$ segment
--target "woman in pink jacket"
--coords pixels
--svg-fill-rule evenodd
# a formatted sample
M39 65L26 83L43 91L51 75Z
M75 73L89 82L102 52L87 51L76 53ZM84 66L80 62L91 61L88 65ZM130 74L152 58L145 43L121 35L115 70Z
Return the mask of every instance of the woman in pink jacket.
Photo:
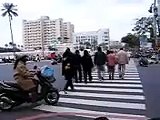
M117 63L117 59L115 53L112 51L111 50L107 56L107 64L109 76L110 77L108 78L113 80L114 78L115 66Z

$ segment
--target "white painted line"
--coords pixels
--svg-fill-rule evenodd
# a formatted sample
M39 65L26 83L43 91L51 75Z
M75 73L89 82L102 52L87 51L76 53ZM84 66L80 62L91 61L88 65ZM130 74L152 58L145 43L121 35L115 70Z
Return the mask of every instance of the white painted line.
M81 90L91 90L100 91L104 91L108 92L106 91L117 92L124 92L131 93L129 92L133 93L131 92L136 93L143 93L143 90L141 89L129 89L115 88L105 88L91 87L77 87L74 89Z
M124 83L141 83L141 81L137 80L104 80L103 83L113 83L111 82L115 83L113 82ZM94 82L99 82L99 80L94 80L96 79L92 80Z
M14 63L0 63L0 67L2 64L2 66L7 65L12 65Z
M146 120L145 116L141 115L124 114L116 113L103 112L97 111L87 110L75 108L63 107L57 106L41 105L36 107L33 109L48 111L48 112L59 113L66 115L68 114L71 115L71 114L73 115L85 117L92 118L96 118L101 116L105 116L111 120ZM126 119L127 118L129 119Z
M68 103L70 103L82 105L91 105L95 106L108 107L123 108L130 109L145 110L145 104L135 103L120 102L114 102L104 101L90 100L81 99L67 98L61 98L60 97L59 102Z
M135 80L139 80L141 78L137 77L125 77L124 75L124 79ZM93 79L98 79L98 76L93 76ZM114 79L120 79L120 78L115 76Z
M131 75L126 74L125 76L128 77L139 77L139 75L133 75L129 74ZM98 76L98 74L92 74L92 76ZM120 75L116 74L113 76L120 77L118 76ZM109 76L109 74L104 74L105 76Z
M96 86L102 86L109 87L107 86L114 87L142 87L142 85L140 84L116 84L112 83L114 84L104 83L86 83L88 84L84 83L74 83L74 85L79 85L84 86L88 85L86 86L93 86L91 85Z
M128 70L124 72L127 73L127 72L130 73L138 73L138 71L137 71ZM116 70L115 69L115 73L118 73L120 71ZM97 71L97 69L92 72L96 73ZM108 70L106 68L105 72L107 73Z
M136 74L135 72L131 73L126 73L125 71L125 75L139 75L138 71ZM92 72L93 75L96 75L94 74L98 75L98 73L96 72ZM117 73L116 71L115 75L119 75L118 71ZM108 76L108 73L107 72L103 73L106 75L107 74Z
M145 97L141 95L127 95L113 94L104 94L94 93L80 92L70 92L68 91L66 95L62 90L60 93L61 95L65 95L69 96L67 95L72 96L80 96L84 97L82 96L87 97L93 97L108 98L112 98L123 99L138 100L145 100Z
M125 72L137 72L139 71L129 70L125 70ZM118 70L115 70L115 72L118 72Z

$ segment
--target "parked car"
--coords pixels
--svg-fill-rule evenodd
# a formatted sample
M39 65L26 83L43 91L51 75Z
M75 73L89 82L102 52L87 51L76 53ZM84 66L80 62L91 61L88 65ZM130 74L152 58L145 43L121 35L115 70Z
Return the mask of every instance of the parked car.
M5 62L1 59L3 58L0 58L0 63L4 63Z

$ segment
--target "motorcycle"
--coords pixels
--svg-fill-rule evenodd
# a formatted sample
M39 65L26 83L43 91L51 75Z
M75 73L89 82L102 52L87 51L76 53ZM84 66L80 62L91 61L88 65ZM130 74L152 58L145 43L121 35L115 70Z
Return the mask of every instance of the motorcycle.
M15 107L27 102L28 103L32 103L31 96L30 98L29 93L28 91L24 91L17 83L2 81L4 82L0 83L0 110L5 111L10 110ZM39 80L37 80L38 82L38 88L40 88L37 92L37 98L35 102L36 102L40 101L44 99L46 103L50 105L54 105L58 102L59 98L59 92L57 88L53 87L52 83L56 80L54 78L52 81L45 77L41 75L41 71L37 72L37 76Z
M142 56L139 61L139 65L143 67L148 67L148 59L147 58Z

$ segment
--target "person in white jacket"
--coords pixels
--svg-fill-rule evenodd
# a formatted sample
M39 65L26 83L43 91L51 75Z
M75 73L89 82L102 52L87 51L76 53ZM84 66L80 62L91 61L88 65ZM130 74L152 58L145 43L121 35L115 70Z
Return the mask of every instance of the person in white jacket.
M119 78L124 79L125 72L126 64L130 63L129 62L129 60L127 52L124 51L123 48L120 48L120 50L117 54L118 66L119 74Z

